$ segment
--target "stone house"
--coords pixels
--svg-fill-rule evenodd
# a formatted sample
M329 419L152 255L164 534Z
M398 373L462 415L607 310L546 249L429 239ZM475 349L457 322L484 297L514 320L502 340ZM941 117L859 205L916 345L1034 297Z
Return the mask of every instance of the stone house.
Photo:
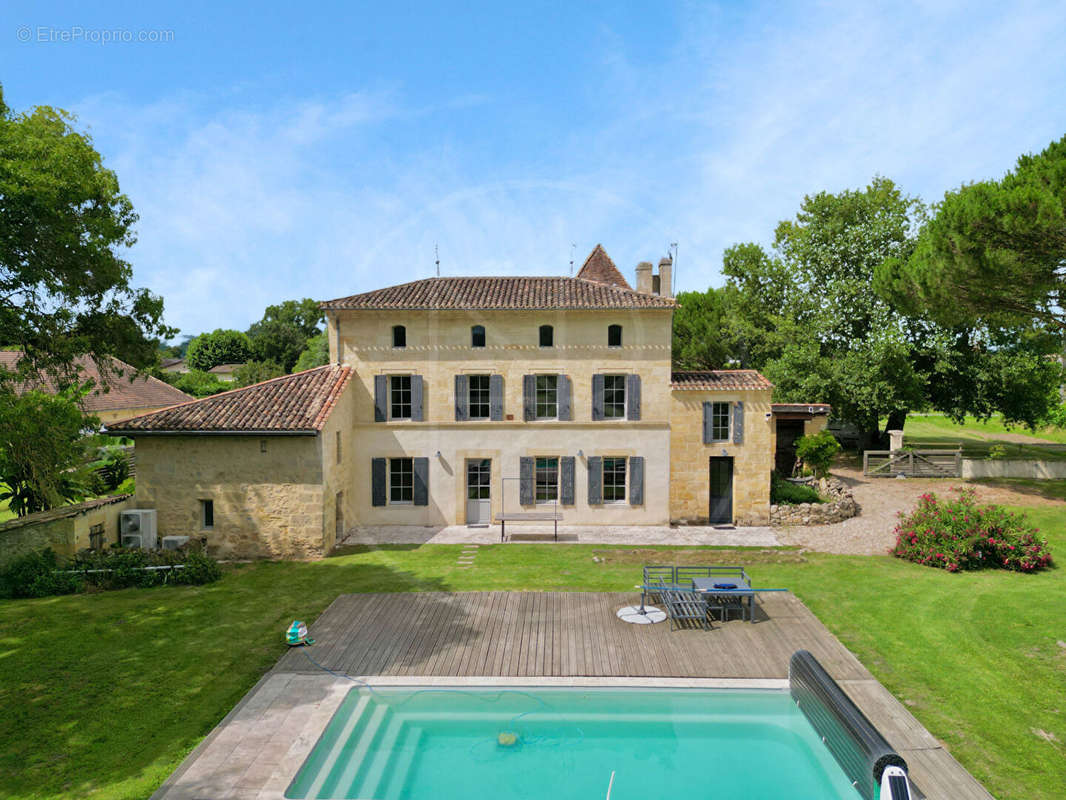
M81 401L83 409L99 418L101 423L105 425L188 401L191 396L154 377L142 374L138 375L133 367L117 359L109 358L106 370L102 372L97 361L90 357L85 356L74 359L79 381L92 381L93 385ZM50 375L40 374L29 378L19 386L20 390L39 390L51 393L56 391L55 381ZM0 369L15 371L23 355L18 350L0 350Z
M425 279L324 302L331 364L110 425L109 430L137 439L137 504L158 510L160 534L204 534L215 551L234 555L284 557L322 554L354 527L489 525L503 513L549 508L562 513L562 525L665 525L670 523L763 524L768 521L775 438L770 382L752 370L681 373L671 372L672 317L671 260L639 264L633 289L599 245L575 277L450 277Z

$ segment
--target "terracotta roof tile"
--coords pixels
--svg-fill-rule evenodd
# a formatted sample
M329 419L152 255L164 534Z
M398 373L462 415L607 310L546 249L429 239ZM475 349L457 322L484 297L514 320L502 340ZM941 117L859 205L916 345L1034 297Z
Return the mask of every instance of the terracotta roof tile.
M762 374L755 370L715 370L707 371L673 372L671 378L671 389L676 390L697 390L708 391L731 390L755 390L772 389L773 385Z
M190 396L161 380L145 375L129 380L135 372L133 367L117 359L110 359L110 373L106 379L102 378L97 363L90 357L86 356L74 360L82 380L93 379L97 384L82 401L82 407L89 413L108 411L146 409L172 405L190 400ZM42 374L20 383L19 390L37 389L51 393L55 391L55 382L50 376ZM0 354L0 369L14 371L22 357L21 351L3 350Z
M632 290L632 288L603 248L601 244L597 244L588 256L576 277L580 279L611 285L628 290Z
M250 433L267 432L313 433L322 429L338 398L349 383L352 371L348 366L327 365L272 379L110 425L107 430L136 436L138 432L148 433L245 432Z
M676 305L675 300L594 281L567 277L444 277L425 279L320 303L323 309L442 310L447 309L515 310L526 309L673 309Z

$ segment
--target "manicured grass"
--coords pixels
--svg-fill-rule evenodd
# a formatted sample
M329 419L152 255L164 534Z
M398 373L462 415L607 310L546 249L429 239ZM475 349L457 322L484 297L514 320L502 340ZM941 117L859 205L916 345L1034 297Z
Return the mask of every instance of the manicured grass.
M846 557L779 551L526 544L482 547L472 570L457 569L458 545L359 549L315 563L263 563L236 567L218 584L201 587L168 587L0 603L0 706L5 712L0 734L0 798L140 798L148 796L284 651L283 630L293 618L312 620L339 594L344 592L508 589L633 590L641 564L651 562L737 562L749 565L759 584L790 587L999 799L1059 798L1066 781L1066 646L1066 570L1053 570L1030 576L995 572L950 574L885 557ZM1053 551L1066 557L1066 525L1057 508L1032 512L1052 540Z
M985 478L983 479L972 479L968 482L991 486L1007 488L1019 493L1049 499L1066 501L1066 480L1054 480L1019 478Z
M1066 459L1066 448L1052 447L1035 442L1012 442L1004 440L1003 435L1008 434L1034 439L1044 439L1061 444L1066 444L1066 430L1048 427L1033 432L1023 426L1006 427L999 418L981 422L970 416L962 426L941 415L923 415L911 414L907 419L904 429L904 443L917 448L953 448L962 446L964 456L970 458L987 458L993 447L998 445L1005 451L1002 457L1031 458L1057 460Z

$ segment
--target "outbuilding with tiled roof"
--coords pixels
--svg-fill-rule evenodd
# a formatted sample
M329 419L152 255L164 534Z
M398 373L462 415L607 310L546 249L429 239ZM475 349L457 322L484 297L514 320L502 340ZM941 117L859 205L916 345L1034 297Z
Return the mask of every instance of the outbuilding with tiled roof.
M146 374L138 374L135 368L115 358L107 358L103 370L96 359L88 356L76 358L74 363L79 381L92 381L93 386L80 402L84 410L100 419L104 424L188 401L190 396L161 380ZM50 393L56 392L56 380L52 376L42 373L23 380L19 385L20 390L36 389ZM22 357L21 350L1 350L0 355L0 369L15 372Z
M218 394L112 424L107 431L134 438L136 443L138 508L156 509L160 532L206 538L213 552L226 556L285 558L318 556L331 549L349 511L343 498L348 478L343 453L352 446L351 367L331 364Z

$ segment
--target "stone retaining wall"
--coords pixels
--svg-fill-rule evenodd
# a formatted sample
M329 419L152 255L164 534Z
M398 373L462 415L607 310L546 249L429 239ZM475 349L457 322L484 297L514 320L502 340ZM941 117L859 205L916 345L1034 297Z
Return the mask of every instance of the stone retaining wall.
M831 477L813 482L809 486L831 502L821 503L806 503L794 505L776 504L770 506L770 525L775 526L799 526L831 524L841 522L857 515L860 510L849 487L839 479Z

